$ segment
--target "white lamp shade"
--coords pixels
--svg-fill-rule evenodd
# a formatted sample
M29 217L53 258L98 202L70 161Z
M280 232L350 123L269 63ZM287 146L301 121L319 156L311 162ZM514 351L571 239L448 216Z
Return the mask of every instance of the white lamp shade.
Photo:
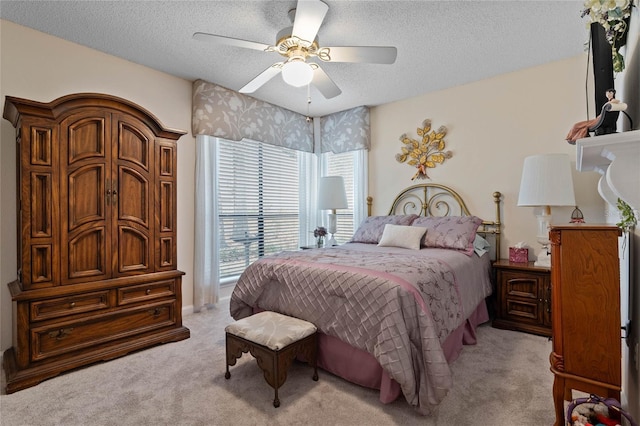
M283 80L288 84L295 87L301 87L307 85L312 81L314 72L310 65L303 60L299 59L292 59L284 64L281 71Z
M565 154L544 154L525 157L518 201L518 206L575 206L575 198L569 156Z
M343 179L341 176L327 176L325 177L321 177L319 183L318 206L319 210L327 210L344 209L348 208L348 204Z

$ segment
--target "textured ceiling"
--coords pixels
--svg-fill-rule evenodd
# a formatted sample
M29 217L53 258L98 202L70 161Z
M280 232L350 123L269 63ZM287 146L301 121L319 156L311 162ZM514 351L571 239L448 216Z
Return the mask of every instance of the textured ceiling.
M323 69L343 91L341 95L327 101L316 89L311 88L311 104L307 106L307 89L287 86L278 75L251 96L305 114L319 116L361 105L373 106L459 85L513 71L574 56L584 51L584 43L587 39L586 20L580 18L583 1L364 1L324 0L330 7L319 33L320 44L326 46L348 46L371 45L397 46L398 54L395 64L321 63ZM223 47L194 40L193 32L206 32L274 45L277 32L291 24L287 12L296 6L296 1L11 1L1 0L0 7L1 18L143 65L189 80L202 79L237 90L281 57L277 54L234 47Z

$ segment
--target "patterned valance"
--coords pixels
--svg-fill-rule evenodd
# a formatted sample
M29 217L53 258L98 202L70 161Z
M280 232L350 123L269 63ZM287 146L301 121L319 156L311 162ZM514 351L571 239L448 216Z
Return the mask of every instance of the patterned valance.
M370 150L370 136L369 107L361 106L352 109L339 112L327 116L321 117L320 128L321 126L321 152L329 152L338 153L362 149Z
M193 83L192 120L192 128L193 136L203 134L238 141L244 138L307 152L313 152L313 123L307 121L305 116L214 84L201 80L197 80Z

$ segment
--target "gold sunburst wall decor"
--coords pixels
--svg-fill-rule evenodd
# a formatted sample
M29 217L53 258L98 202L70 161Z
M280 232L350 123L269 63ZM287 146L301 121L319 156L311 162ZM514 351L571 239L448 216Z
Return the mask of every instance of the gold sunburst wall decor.
M435 168L437 164L442 164L445 160L452 157L452 151L445 151L446 143L444 139L447 131L446 126L440 126L437 130L432 130L431 119L425 119L422 124L422 127L417 128L417 133L421 140L412 139L406 134L400 135L400 141L402 142L401 153L395 155L396 160L401 163L405 163L418 169L411 180L420 179L430 179L427 173L427 168Z

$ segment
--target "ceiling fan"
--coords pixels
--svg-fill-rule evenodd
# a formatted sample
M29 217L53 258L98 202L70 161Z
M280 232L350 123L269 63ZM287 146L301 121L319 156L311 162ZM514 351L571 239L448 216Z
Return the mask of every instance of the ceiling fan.
M341 90L317 63L307 60L316 57L325 62L375 63L382 64L391 64L395 62L397 51L396 47L378 46L359 46L321 47L318 41L317 34L328 10L328 5L319 0L298 0L297 7L288 12L294 25L280 31L277 35L275 46L241 39L200 32L193 33L193 39L219 44L278 53L286 59L273 64L240 89L240 93L253 93L276 75L281 73L284 81L292 86L299 87L312 84L328 99L340 94Z

